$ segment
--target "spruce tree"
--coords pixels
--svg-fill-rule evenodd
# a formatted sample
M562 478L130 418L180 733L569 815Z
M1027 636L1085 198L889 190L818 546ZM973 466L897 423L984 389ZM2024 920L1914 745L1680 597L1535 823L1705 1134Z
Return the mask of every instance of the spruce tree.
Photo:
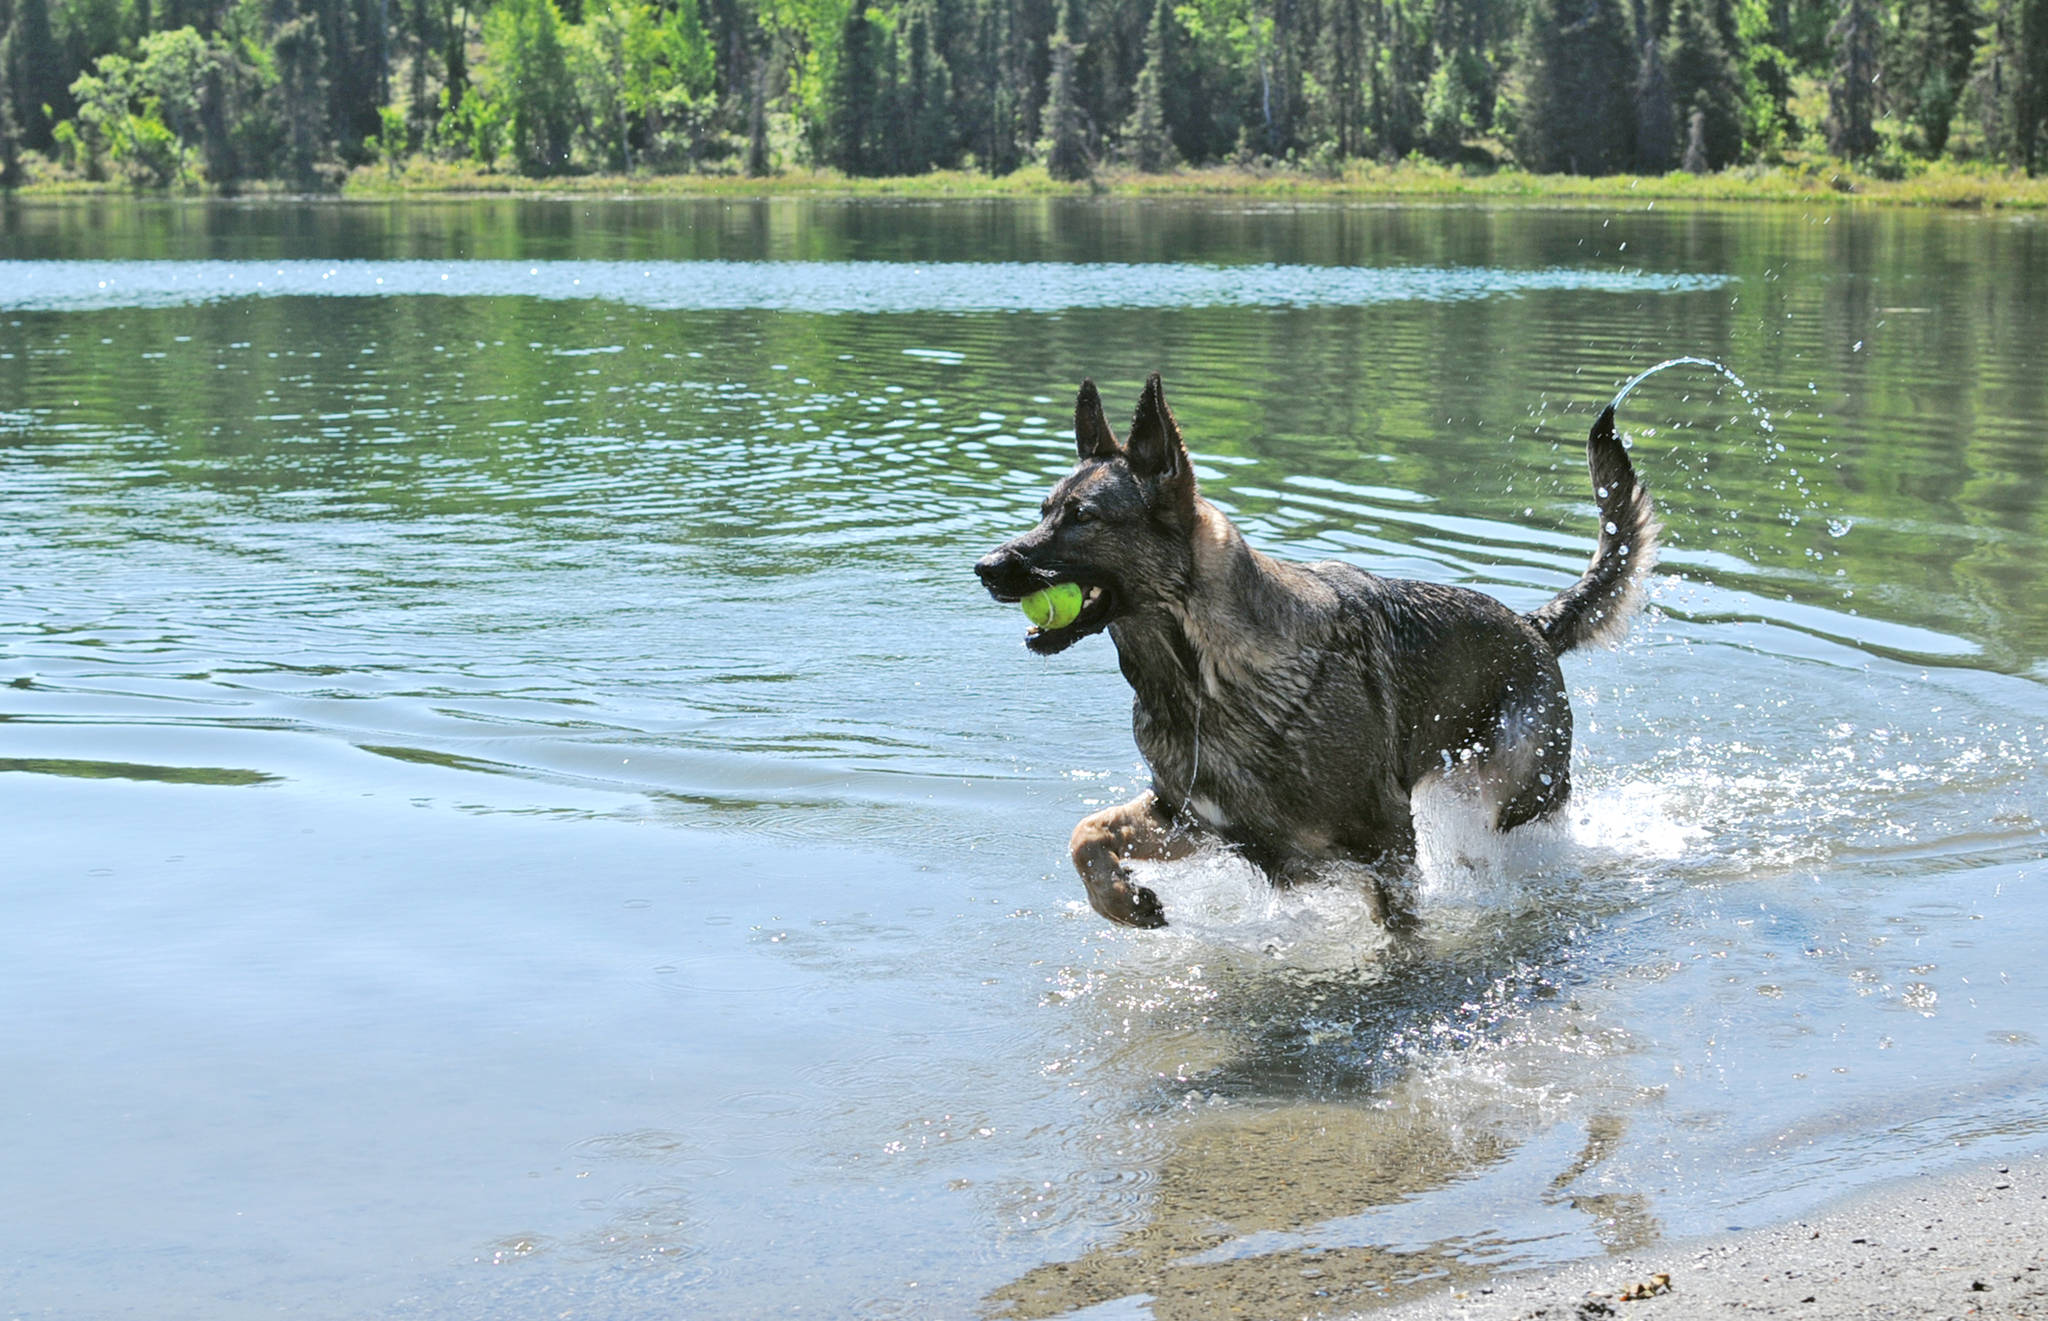
M1174 145L1167 126L1162 86L1167 78L1167 26L1172 20L1167 0L1155 0L1143 47L1144 57L1133 91L1133 109L1123 131L1125 147L1137 169L1149 173L1157 173L1171 168L1177 163Z
M44 112L47 105L59 120L72 112L63 74L63 55L51 25L49 0L13 0L13 4L0 6L0 37L6 40L9 53L0 68L0 101L10 101L13 130L20 148L47 152L54 144L52 114Z
M758 59L750 81L751 89L749 124L749 141L746 168L749 177L760 178L771 174L771 169L767 125L767 59Z
M302 9L298 0L277 0L272 9L273 33L272 46L284 124L284 156L290 180L296 187L309 190L319 185L318 167L328 154L327 86L324 69L324 42L317 14Z
M1366 71L1370 61L1365 29L1364 0L1327 0L1320 48L1321 64L1318 73L1323 89L1325 132L1335 137L1331 144L1339 157L1355 157L1365 152Z
M2048 0L2000 0L1976 85L1989 146L2012 163L2034 174L2048 157L2048 57Z
M1633 65L1625 20L1617 0L1532 0L1522 38L1516 156L1525 167L1544 173L1606 174L1625 168L1633 156L1634 110L1627 97Z
M971 126L967 138L981 170L995 177L1014 171L1022 160L1020 116L1022 76L1011 0L979 0L974 26L973 57L966 66L968 89L965 97Z
M1759 154L1771 151L1798 132L1798 124L1790 109L1795 64L1782 45L1781 29L1770 0L1739 0L1736 9L1738 38L1729 51L1738 64L1745 149Z
M874 29L863 4L856 0L841 29L837 58L828 87L827 124L828 153L831 164L852 177L877 173L878 164L874 158L872 118L878 89L880 55Z
M1876 152L1876 82L1879 72L1879 22L1872 0L1846 0L1842 13L1829 34L1835 49L1835 60L1828 88L1829 107L1825 127L1829 149L1840 157L1864 158Z
M1671 85L1663 60L1660 40L1652 33L1641 40L1636 82L1636 168L1647 173L1660 174L1669 170L1673 164L1678 126Z
M485 17L484 32L489 61L483 68L491 98L506 114L513 155L523 173L552 174L566 167L576 111L574 87L568 71L560 14L553 0L503 0Z
M950 66L936 43L934 15L928 3L917 3L905 16L902 38L905 56L902 68L903 130L907 145L907 173L920 173L955 163L951 109L953 90Z
M1927 156L1938 156L1945 148L1952 120L1966 86L1977 43L1976 17L1970 0L1903 0L1882 52L1882 82L1894 107L1918 128Z
M1043 151L1049 176L1056 180L1071 182L1090 178L1091 170L1086 141L1086 128L1077 84L1076 65L1080 49L1070 36L1071 4L1061 4L1059 23L1048 43L1049 66Z
M1369 81L1373 135L1379 155L1386 160L1406 156L1416 145L1425 123L1423 98L1428 80L1424 71L1427 54L1426 35L1410 21L1402 5L1391 0L1376 0L1371 11L1372 42L1376 52L1369 55L1373 67ZM1617 0L1598 0L1603 5Z
M1688 149L1692 147L1695 135L1694 118L1698 119L1697 137L1700 158L1685 165L1689 170L1700 164L1707 170L1719 170L1739 159L1743 137L1743 123L1740 73L1725 43L1710 0L1679 0L1672 12L1670 36L1666 39L1663 60L1669 80L1672 105L1681 108L1686 116Z
M2013 120L2019 162L2031 176L2048 158L2048 78L2048 0L2016 0L2019 21L2015 24L2015 44L2020 77L2016 85L2015 112Z
M20 133L15 116L11 90L18 75L14 53L14 29L5 10L0 10L0 79L7 79L6 88L0 90L0 188L11 188L22 182Z
M1701 175L1709 172L1709 160L1706 145L1706 130L1707 112L1702 105L1696 104L1689 115L1685 146L1680 167L1683 171L1696 175Z

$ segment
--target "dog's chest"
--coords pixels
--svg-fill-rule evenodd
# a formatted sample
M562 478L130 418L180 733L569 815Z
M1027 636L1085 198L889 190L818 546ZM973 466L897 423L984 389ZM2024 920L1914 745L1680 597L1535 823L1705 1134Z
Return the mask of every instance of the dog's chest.
M1301 835L1304 821L1323 811L1326 783L1319 783L1312 750L1318 715L1302 700L1279 701L1272 687L1250 697L1228 685L1199 694L1190 689L1165 700L1134 702L1134 732L1140 750L1152 770L1156 789L1177 804L1183 804L1207 826L1227 835L1270 844Z

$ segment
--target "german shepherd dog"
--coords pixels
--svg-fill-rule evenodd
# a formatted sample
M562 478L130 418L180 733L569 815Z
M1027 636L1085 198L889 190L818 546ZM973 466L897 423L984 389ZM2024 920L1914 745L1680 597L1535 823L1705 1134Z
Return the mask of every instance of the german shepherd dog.
M1078 464L1044 501L1038 526L982 557L975 570L993 598L1009 603L1057 582L1080 585L1084 604L1071 623L1027 631L1026 647L1047 656L1107 629L1134 695L1134 736L1153 778L1146 793L1081 820L1069 845L1093 909L1111 921L1145 928L1166 924L1157 895L1134 882L1126 861L1186 857L1207 834L1229 842L1280 884L1336 861L1362 864L1372 873L1374 914L1393 924L1383 871L1413 858L1417 842L1410 796L1435 781L1472 799L1500 832L1558 813L1568 797L1572 718L1557 657L1581 645L1619 641L1654 559L1658 525L1607 408L1591 428L1587 454L1602 525L1589 569L1557 597L1526 616L1475 590L1376 576L1345 562L1286 562L1253 550L1230 521L1199 494L1189 456L1156 372L1147 381L1125 441L1112 432L1092 380L1081 384L1075 411Z

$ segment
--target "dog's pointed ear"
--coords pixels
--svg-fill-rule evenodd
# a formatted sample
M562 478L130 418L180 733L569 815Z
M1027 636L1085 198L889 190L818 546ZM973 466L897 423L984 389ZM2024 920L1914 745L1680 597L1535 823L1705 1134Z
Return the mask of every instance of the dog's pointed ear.
M1075 433L1078 455L1081 460L1114 458L1119 451L1118 441L1107 420L1100 396L1092 379L1084 379L1077 396L1075 411Z
M1176 423L1164 397L1160 375L1155 372L1149 376L1136 410L1126 446L1126 452L1133 474L1142 480L1156 482L1161 491L1192 496L1194 487L1191 463Z

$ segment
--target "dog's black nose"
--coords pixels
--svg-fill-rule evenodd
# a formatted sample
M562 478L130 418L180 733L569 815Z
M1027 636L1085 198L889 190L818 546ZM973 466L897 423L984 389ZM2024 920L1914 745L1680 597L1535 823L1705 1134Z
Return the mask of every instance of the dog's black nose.
M993 586L1010 570L1012 562L1018 558L1015 552L1006 547L999 547L981 558L975 565L975 572L985 585Z
M1030 562L1013 541L998 547L980 559L975 566L975 571L985 589L999 600L1014 600L1034 590L1040 585L1032 571Z

